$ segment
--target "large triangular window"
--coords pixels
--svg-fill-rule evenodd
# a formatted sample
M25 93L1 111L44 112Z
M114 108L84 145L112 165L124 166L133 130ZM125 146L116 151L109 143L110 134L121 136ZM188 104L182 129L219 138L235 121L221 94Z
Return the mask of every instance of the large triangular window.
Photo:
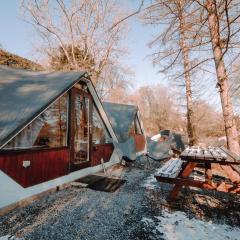
M69 95L68 96L68 92L58 99L48 108L42 113L11 140L3 149L15 149L36 148L50 148L67 146L68 119L68 101Z

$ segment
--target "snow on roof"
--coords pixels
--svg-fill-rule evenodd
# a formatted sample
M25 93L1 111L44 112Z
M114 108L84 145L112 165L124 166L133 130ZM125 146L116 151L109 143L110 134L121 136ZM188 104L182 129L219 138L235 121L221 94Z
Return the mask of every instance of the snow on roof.
M162 142L152 140L149 138L147 138L147 144L148 150L150 157L152 157L157 160L163 160L171 157L172 153L171 149L171 145L172 141L170 139Z
M42 111L51 103L75 84L86 72L33 72L25 70L12 68L0 65L0 146L1 146L12 137L14 136L15 132L20 130L25 125L29 122L38 114Z
M135 117L138 110L138 107L133 105L120 104L107 102L103 102L103 106L106 113L109 119L113 129L119 141L120 142L124 142L128 140L129 136L129 131L133 122Z

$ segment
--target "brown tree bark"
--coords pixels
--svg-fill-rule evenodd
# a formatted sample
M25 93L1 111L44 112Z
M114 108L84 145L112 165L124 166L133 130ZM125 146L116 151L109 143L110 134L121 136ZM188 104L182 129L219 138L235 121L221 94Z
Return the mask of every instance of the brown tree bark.
M189 49L186 43L186 35L185 37L186 31L186 24L184 15L183 10L183 2L182 0L178 2L179 14L179 18L180 24L179 28L180 32L180 42L179 42L183 57L184 74L185 80L186 95L187 109L187 126L189 141L189 145L191 146L196 145L198 141L196 133L196 129L194 112L193 108L192 91L191 86L190 69L191 69L189 57Z
M210 33L215 64L217 76L217 83L220 90L220 95L222 107L224 121L228 147L230 150L237 154L240 154L240 149L238 139L238 134L234 117L233 110L232 101L229 90L229 83L225 65L223 57L224 55L223 50L221 46L221 40L219 27L218 14L217 9L216 0L207 0L205 6L208 12L208 20Z

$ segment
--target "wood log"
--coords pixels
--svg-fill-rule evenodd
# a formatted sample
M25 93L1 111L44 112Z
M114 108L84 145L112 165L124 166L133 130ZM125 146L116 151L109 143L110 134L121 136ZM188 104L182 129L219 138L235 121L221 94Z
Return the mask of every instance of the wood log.
M234 171L232 167L230 166L221 165L221 167L224 171L229 179L234 183L240 183L240 174L239 176L238 172Z

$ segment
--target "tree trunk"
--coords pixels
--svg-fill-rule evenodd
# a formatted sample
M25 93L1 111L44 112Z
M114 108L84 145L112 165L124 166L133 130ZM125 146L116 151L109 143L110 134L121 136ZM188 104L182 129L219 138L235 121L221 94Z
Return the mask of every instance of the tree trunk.
M196 134L196 130L195 119L193 108L192 91L191 87L190 70L189 49L186 43L186 35L185 37L186 26L185 19L183 11L183 2L179 1L179 10L180 30L180 47L182 51L183 57L184 72L185 82L186 91L187 111L187 126L189 141L190 146L196 145L198 141Z
M221 47L221 41L219 29L218 15L217 11L216 0L207 0L206 7L208 11L208 20L210 33L215 64L217 76L217 83L219 87L224 121L225 125L225 129L227 140L228 148L236 154L240 154L240 149L238 139L238 134L234 117L233 111L232 100L229 91L229 84L226 69L224 62L223 55L223 51Z

